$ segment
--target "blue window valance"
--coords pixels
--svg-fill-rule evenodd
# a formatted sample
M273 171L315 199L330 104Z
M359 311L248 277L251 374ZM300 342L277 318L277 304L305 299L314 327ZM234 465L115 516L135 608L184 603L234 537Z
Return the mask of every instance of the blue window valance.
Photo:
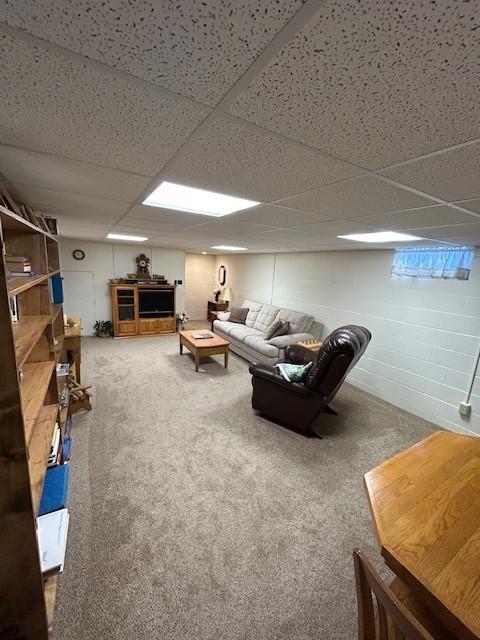
M474 257L474 248L466 246L455 246L451 247L432 247L397 249L395 253L391 274L395 276L403 276L425 278L438 278L468 280Z

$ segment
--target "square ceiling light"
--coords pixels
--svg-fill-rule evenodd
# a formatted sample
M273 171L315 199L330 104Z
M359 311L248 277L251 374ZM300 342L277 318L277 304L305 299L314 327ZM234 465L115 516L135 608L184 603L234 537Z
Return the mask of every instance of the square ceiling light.
M217 245L211 247L212 249L226 251L244 251L248 250L248 248L229 245Z
M172 209L191 213L216 217L221 217L239 211L253 207L261 203L255 201L241 198L206 190L164 181L146 198L143 204L149 206Z
M383 231L381 232L360 233L356 234L342 235L336 236L339 238L356 241L370 243L400 242L421 240L422 238L408 234L391 231Z
M131 235L123 234L112 233L108 233L107 238L107 239L120 240L138 242L142 242L148 240L148 237L142 236Z

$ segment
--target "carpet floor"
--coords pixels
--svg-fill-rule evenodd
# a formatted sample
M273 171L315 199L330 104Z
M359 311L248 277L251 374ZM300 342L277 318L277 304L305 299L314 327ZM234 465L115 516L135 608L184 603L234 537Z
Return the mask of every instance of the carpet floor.
M178 336L117 341L88 338L83 340L83 379L94 386L94 411L74 416L69 505L71 518L65 571L60 580L53 636L55 640L153 640L318 640L350 639L356 637L356 606L352 550L359 546L378 564L378 551L363 485L363 473L432 432L433 425L345 383L333 404L340 416L322 415L315 427L324 439L305 438L254 414L250 405L251 385L247 362L232 353L228 370L224 370L221 355L205 360L196 375L191 354L178 355Z

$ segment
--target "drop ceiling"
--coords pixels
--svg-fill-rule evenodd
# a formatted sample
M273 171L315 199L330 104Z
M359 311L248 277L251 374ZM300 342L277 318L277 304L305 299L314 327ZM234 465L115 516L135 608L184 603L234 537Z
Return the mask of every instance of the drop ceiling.
M474 2L451 3L446 0L362 0L294 1L262 0L191 2L107 0L101 3L91 0L0 0L0 178L15 194L43 212L57 216L62 236L102 241L109 232L146 235L150 245L207 252L212 245L244 245L251 252L368 249L376 248L336 237L344 234L383 230L400 230L423 238L419 244L439 246L445 243L480 243L480 15ZM220 219L141 205L147 194L164 179L262 202L256 207Z

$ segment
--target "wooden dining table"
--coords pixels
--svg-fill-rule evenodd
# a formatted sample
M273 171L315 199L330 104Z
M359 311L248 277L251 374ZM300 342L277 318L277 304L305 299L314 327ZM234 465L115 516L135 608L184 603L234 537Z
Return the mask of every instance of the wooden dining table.
M459 639L472 640L480 638L480 438L438 431L382 464L365 475L365 485L382 555L387 565Z

